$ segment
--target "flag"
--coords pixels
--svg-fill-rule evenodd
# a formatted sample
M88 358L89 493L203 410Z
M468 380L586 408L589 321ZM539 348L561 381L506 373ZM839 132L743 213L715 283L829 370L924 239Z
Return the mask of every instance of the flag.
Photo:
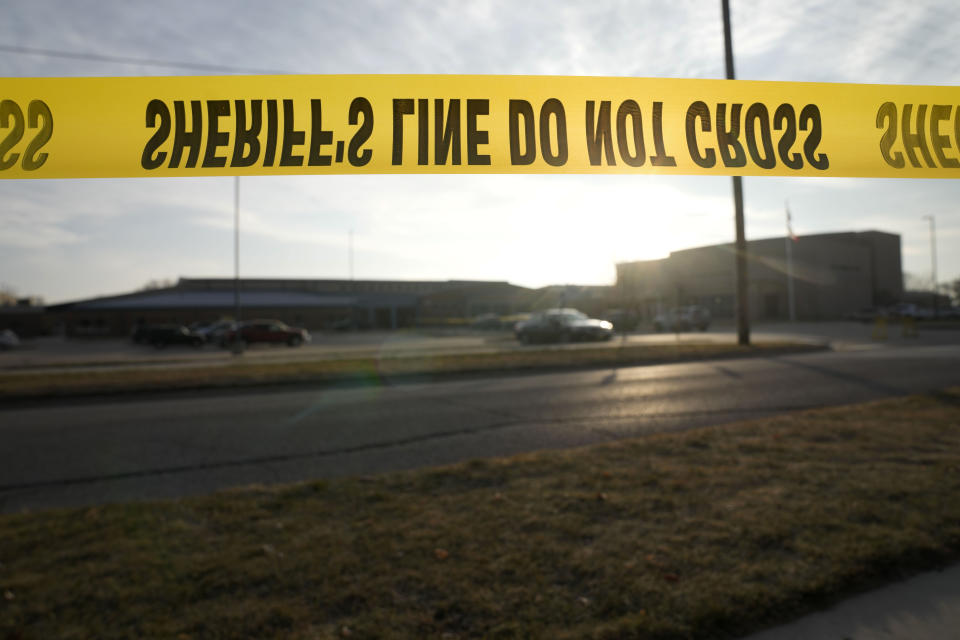
M798 238L794 232L792 228L792 221L791 214L788 207L784 207L786 208L786 223L787 233L789 237L793 242L797 242Z

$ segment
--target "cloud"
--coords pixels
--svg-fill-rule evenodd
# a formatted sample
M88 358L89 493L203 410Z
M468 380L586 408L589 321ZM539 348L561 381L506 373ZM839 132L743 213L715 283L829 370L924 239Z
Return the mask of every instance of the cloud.
M739 78L750 79L875 83L948 84L960 81L960 72L950 53L954 39L952 26L960 19L960 9L954 4L937 0L918 0L908 3L878 5L866 3L839 3L828 0L810 0L787 3L762 2L758 0L743 0L733 5L734 46Z
M226 208L232 204L232 181L220 179L155 180L78 180L12 181L0 182L0 199L4 204L0 217L0 245L39 248L56 245L79 244L89 241L95 231L113 228L136 221L140 224L148 225L200 209Z
M437 0L267 3L239 0L227 4L190 1L105 0L80 6L68 0L40 0L8 6L0 23L0 43L119 56L310 73L401 73L536 74L722 78L723 44L719 3L612 0L602 3L580 1ZM733 210L729 178L676 178L609 176L330 176L242 179L242 268L248 273L312 276L346 275L346 237L353 228L358 277L505 278L528 284L611 281L614 261L657 257L677 248L732 241ZM67 273L90 288L120 289L149 279L201 272L226 275L232 272L233 179L0 181L0 272L22 290L43 293ZM944 1L922 0L879 8L863 2L735 0L732 4L737 77L754 79L948 84L960 83L953 26L960 21L960 7ZM926 234L920 215L937 215L943 274L960 274L960 254L945 249L960 230L960 181L749 178L744 181L748 238L783 234L783 200L789 200L798 233L875 227L903 234L907 268L924 269ZM0 76L140 75L186 73L191 71L6 53L0 57Z
M61 226L55 216L49 216L44 220L14 212L0 217L0 246L33 249L59 245L74 244L84 241L84 237Z

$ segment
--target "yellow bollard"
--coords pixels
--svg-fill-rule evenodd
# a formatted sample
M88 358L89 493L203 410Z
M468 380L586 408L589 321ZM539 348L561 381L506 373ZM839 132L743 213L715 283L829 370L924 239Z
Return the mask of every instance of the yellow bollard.
M887 319L884 317L878 317L875 321L873 330L872 339L876 341L879 340L887 340Z
M902 337L918 337L918 333L916 327L916 320L911 317L904 317L902 320Z

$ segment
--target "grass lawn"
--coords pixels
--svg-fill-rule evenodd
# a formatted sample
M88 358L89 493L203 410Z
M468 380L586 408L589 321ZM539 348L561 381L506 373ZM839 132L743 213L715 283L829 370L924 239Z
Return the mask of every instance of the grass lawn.
M851 592L960 558L960 388L939 393L787 415L721 427L653 436L582 449L469 462L444 468L270 488L249 488L198 498L0 516L0 638L58 638L731 638L822 606Z
M419 376L424 377L440 377L464 373L646 364L817 350L824 347L788 342L762 342L751 346L707 343L682 343L655 345L629 345L616 348L592 347L571 349L557 348L537 348L486 353L470 353L431 355L425 354L272 362L238 359L225 364L192 366L176 365L102 370L76 370L62 369L54 371L5 372L0 375L0 399L169 390L201 389L272 384L340 382L344 380Z

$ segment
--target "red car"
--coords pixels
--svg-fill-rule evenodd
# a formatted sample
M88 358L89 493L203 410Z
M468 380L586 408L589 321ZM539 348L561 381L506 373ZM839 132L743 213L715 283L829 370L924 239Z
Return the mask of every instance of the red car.
M246 344L267 343L286 344L291 347L296 347L310 341L311 337L308 331L301 328L291 327L278 320L255 320L239 324L239 330L231 329L223 335L222 342L224 346L234 343L238 338Z

